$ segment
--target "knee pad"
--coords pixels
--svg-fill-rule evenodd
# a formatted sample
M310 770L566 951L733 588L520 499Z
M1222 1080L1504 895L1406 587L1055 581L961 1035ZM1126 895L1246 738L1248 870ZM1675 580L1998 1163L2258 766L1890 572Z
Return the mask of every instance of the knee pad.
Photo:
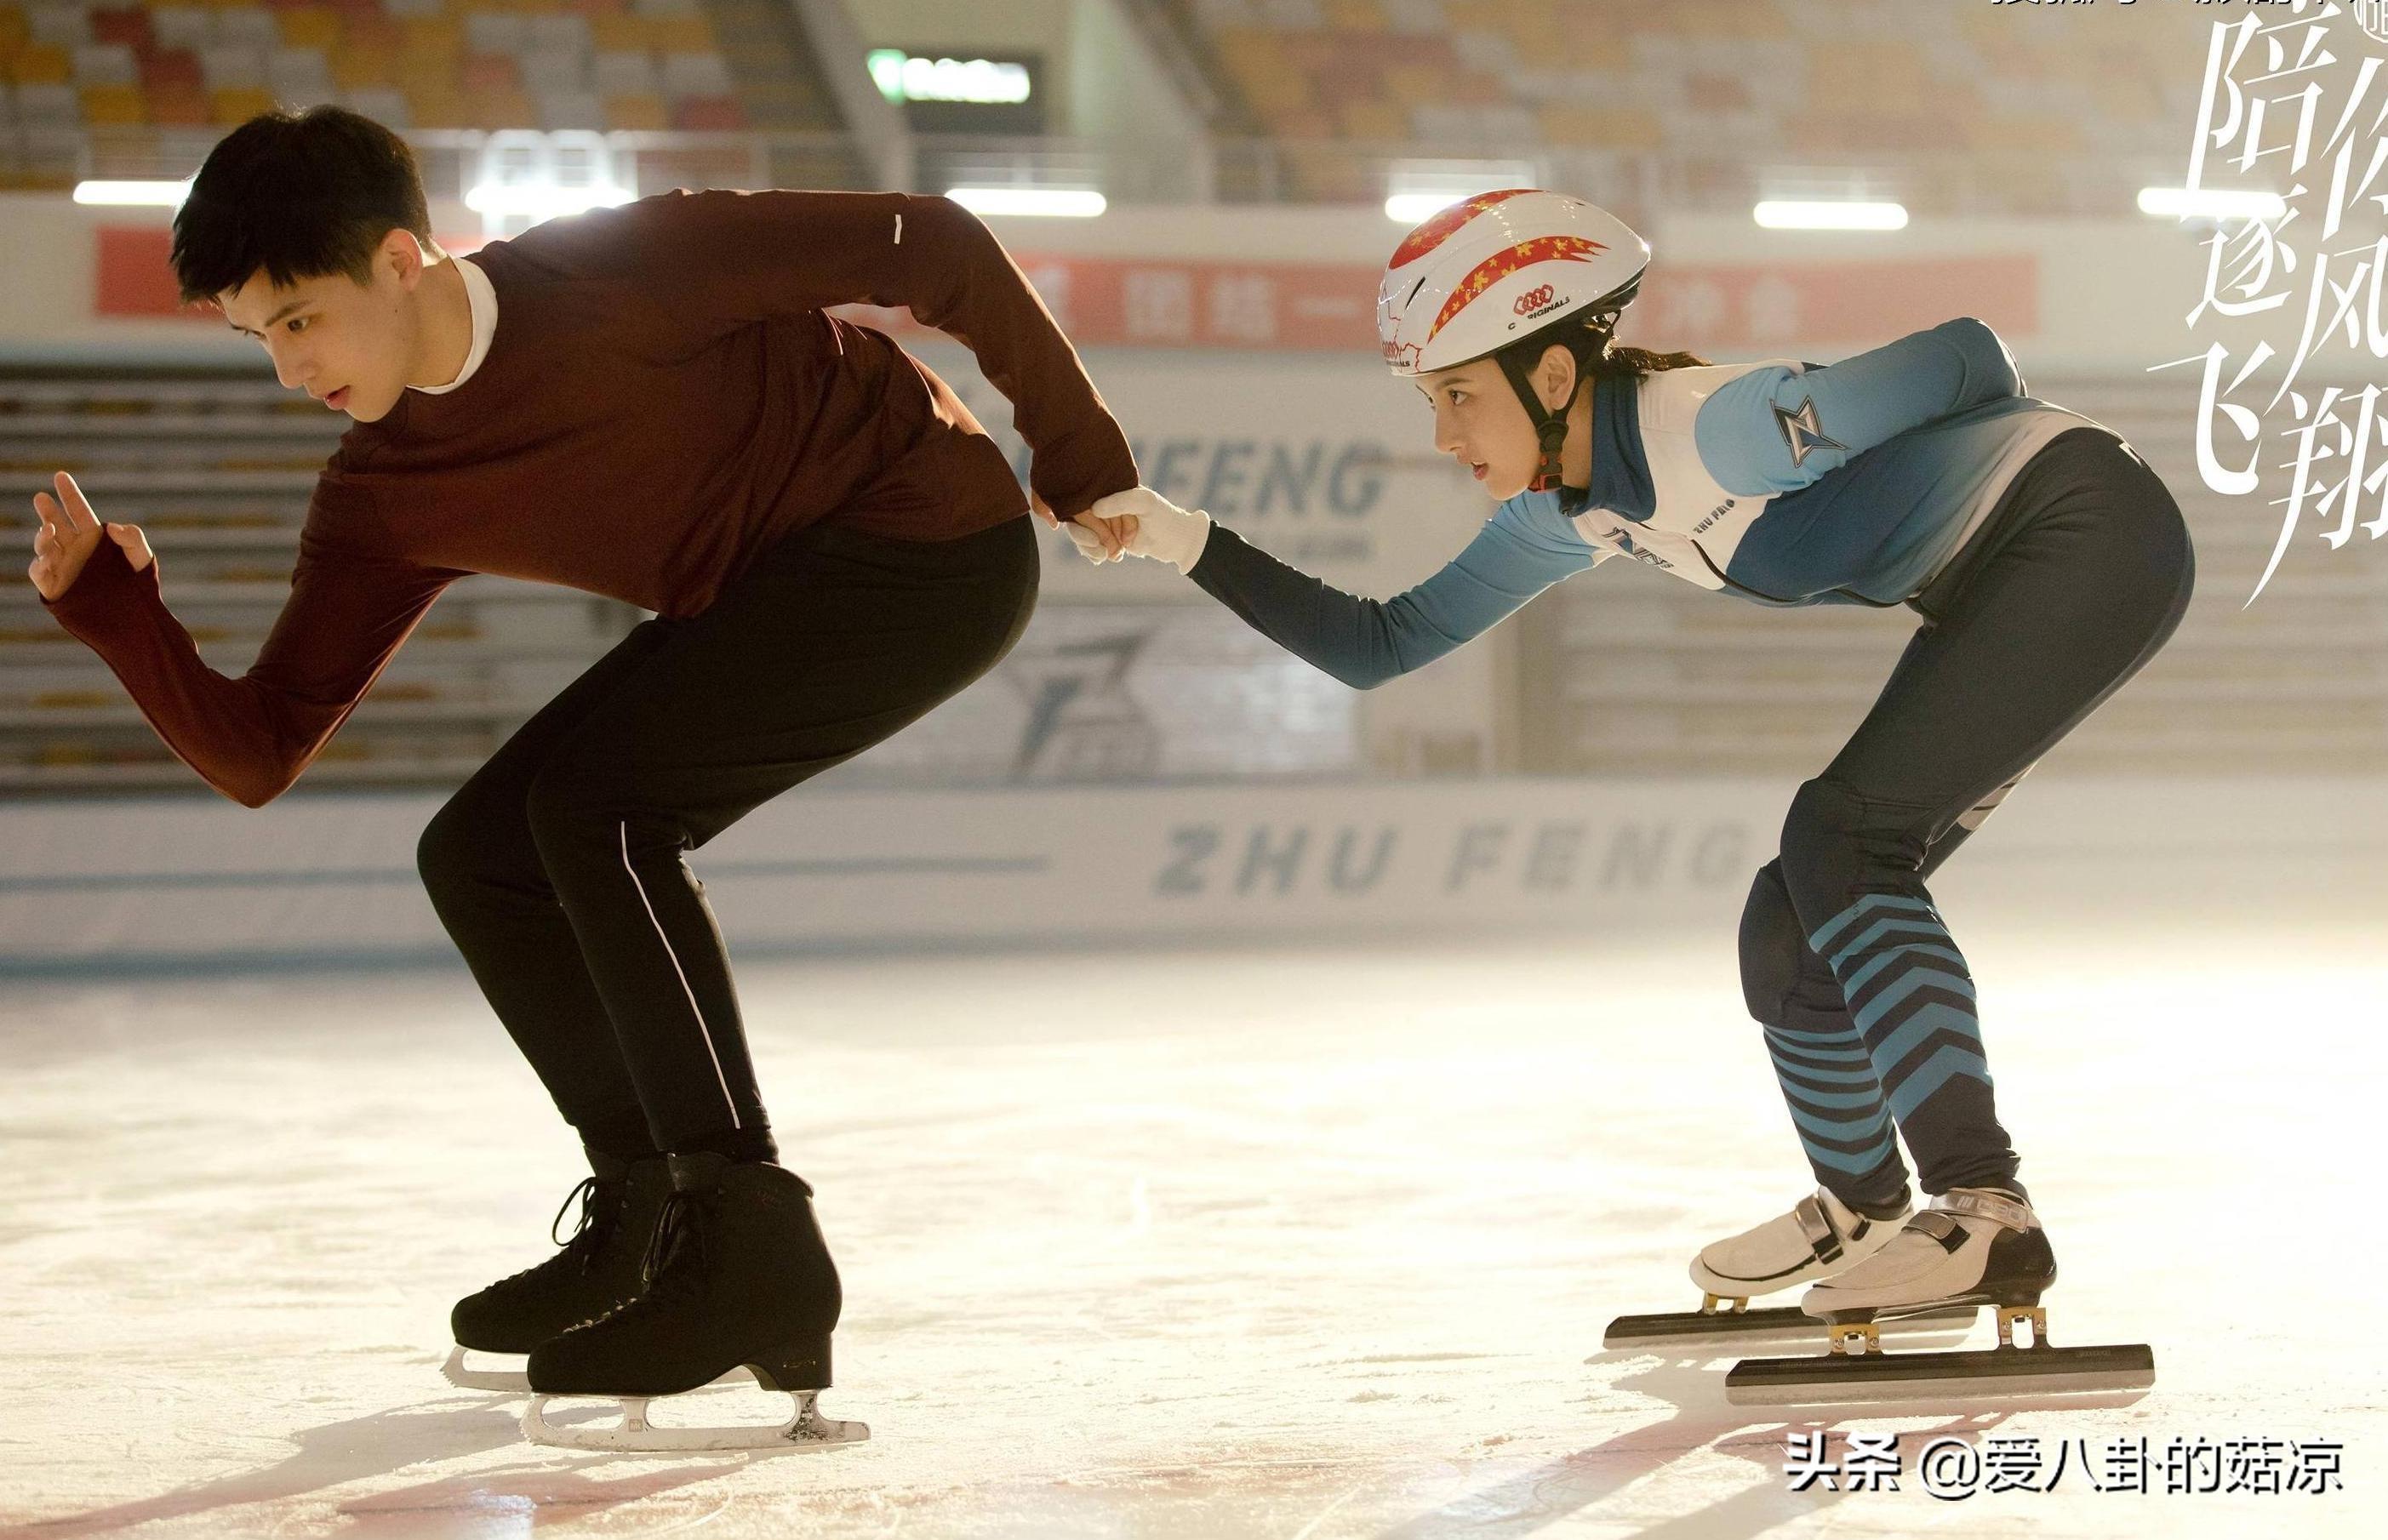
M1779 857L1759 869L1746 904L1739 933L1740 973L1747 1005L1753 1018L1764 1024L1780 1024L1785 1001L1799 977L1805 943L1802 929L1785 888Z

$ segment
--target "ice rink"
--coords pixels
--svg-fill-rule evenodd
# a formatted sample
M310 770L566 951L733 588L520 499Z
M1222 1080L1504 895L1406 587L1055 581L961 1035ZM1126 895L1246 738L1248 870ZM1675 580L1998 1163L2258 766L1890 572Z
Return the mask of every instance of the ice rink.
M787 1164L811 1180L847 1290L830 1415L868 1420L870 1443L812 1454L600 1457L526 1445L514 1398L451 1390L438 1374L453 1298L546 1255L548 1218L581 1171L574 1145L462 970L8 986L0 1223L9 1307L0 1315L0 1531L9 1535L914 1535L1330 1537L1915 1534L2250 1536L2381 1534L2388 1336L2374 1307L2384 958L2361 928L2193 927L2158 933L1960 912L2003 1113L2064 1269L2049 1305L2056 1343L2150 1342L2160 1380L2136 1405L1920 1408L1898 1417L1727 1406L1717 1363L1600 1350L1611 1315L1695 1305L1683 1269L1697 1244L1780 1210L1809 1185L1721 933L1695 947L1541 940L1487 947L743 962L742 995ZM2138 1439L2343 1445L2343 1490L2099 1492L2078 1460ZM1928 1496L1912 1461L1926 1434L2072 1445L2053 1489ZM1786 1433L1903 1433L1900 1491L1788 1489Z

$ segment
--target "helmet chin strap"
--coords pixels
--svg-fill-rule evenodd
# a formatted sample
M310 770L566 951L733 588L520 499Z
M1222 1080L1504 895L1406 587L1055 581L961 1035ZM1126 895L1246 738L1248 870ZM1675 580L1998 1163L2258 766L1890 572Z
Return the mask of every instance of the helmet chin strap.
M1511 351L1496 356L1500 367L1527 410L1535 428L1540 452L1536 470L1526 489L1538 492L1556 489L1562 485L1563 450L1569 429L1565 408L1556 414L1544 408L1531 384L1529 371L1532 366Z

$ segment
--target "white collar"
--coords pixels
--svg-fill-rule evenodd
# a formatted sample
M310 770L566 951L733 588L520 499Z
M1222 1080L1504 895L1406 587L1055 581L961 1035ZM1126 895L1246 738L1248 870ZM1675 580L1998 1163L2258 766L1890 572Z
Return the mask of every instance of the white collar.
M454 259L465 286L472 324L472 341L468 354L457 377L447 385L435 386L409 386L427 394L444 394L455 390L472 377L486 356L498 319L497 300L491 282L478 265L467 259Z

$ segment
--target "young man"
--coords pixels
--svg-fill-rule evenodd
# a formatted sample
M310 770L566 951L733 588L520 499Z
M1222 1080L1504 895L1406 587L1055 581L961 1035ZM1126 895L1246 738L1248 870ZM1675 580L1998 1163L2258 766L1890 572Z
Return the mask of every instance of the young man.
M942 380L880 333L823 314L843 302L900 307L971 346L1033 451L1035 500L1063 519L1138 481L1126 441L1048 313L986 228L949 200L893 194L674 192L550 223L454 260L433 243L416 164L398 136L357 114L328 107L252 119L214 148L175 220L172 260L184 300L210 300L271 355L279 378L355 420L320 477L300 535L291 595L251 670L235 679L206 668L161 599L159 566L137 527L102 524L65 473L41 497L32 579L59 623L103 655L163 739L211 787L252 808L286 790L340 726L450 582L497 572L607 595L656 612L526 724L431 819L417 853L433 904L489 1000L588 1151L580 1227L561 1254L456 1306L458 1351L527 1352L533 1391L642 1397L695 1388L741 1365L792 1393L827 1386L840 1289L800 1178L781 1168L747 1053L725 952L701 886L681 859L759 804L896 732L990 669L1015 643L1035 607L1038 560L1026 501L999 449Z

